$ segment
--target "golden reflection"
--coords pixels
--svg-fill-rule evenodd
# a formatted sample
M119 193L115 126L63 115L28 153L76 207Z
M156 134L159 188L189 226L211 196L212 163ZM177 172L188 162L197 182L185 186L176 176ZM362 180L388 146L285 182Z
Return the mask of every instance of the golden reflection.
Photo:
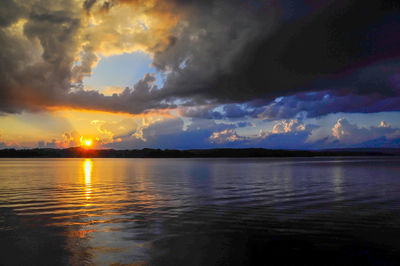
M343 175L343 169L340 167L334 167L333 170L333 181L334 191L336 194L337 201L338 200L342 200L343 198L343 184L344 180Z
M84 172L85 176L85 182L86 194L86 198L88 201L91 197L91 194L92 190L91 181L92 173L93 163L91 159L85 159L85 160L83 163Z

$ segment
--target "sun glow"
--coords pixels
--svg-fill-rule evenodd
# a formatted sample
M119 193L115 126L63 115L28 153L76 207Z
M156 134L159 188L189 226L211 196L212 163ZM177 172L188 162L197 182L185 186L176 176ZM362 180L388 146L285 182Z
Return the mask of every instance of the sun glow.
M84 142L86 146L91 146L92 144L92 140L88 139L90 140L85 140L85 142Z
M92 146L93 144L93 140L90 138L84 138L82 135L80 139L81 145L81 146L86 147L87 147L87 148Z

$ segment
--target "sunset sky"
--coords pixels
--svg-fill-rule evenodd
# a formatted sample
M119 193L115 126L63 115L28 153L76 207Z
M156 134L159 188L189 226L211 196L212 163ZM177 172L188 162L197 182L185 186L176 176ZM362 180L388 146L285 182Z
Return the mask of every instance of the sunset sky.
M62 148L84 145L85 141L95 148L136 149L147 147L177 149L231 147L250 147L304 149L314 149L356 147L400 147L400 6L397 1L273 0L258 1L244 0L146 0L2 0L0 6L0 148Z

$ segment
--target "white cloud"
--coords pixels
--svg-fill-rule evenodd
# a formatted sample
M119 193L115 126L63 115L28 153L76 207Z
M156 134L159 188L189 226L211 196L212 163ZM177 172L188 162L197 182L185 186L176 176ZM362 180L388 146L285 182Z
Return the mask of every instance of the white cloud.
M355 144L383 137L385 137L389 139L399 137L400 135L400 129L394 128L389 124L382 120L377 126L373 126L368 128L364 127L359 127L358 125L350 123L346 118L340 118L336 123L332 129L332 134L335 139L339 140L340 143L347 144Z
M210 142L220 144L224 143L241 141L246 139L245 137L241 136L238 135L235 130L231 129L225 129L225 130L218 132L214 132L210 137Z
M294 120L283 120L275 124L272 131L273 134L286 133L292 132L295 131L304 131L306 128L305 124L303 124L296 119L292 119Z

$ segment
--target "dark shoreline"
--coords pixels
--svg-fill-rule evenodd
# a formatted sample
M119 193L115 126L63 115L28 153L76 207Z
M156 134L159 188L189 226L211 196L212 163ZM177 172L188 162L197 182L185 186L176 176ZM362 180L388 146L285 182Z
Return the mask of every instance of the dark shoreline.
M202 149L180 150L164 149L166 150L156 149L119 150L107 149L85 149L78 147L63 149L52 149L48 148L38 149L23 149L19 150L13 149L6 149L0 150L0 158L225 158L264 157L304 157L337 156L396 156L400 155L400 149L392 148L371 148L349 149L313 150L284 150L255 148L233 149L226 148L216 149Z

